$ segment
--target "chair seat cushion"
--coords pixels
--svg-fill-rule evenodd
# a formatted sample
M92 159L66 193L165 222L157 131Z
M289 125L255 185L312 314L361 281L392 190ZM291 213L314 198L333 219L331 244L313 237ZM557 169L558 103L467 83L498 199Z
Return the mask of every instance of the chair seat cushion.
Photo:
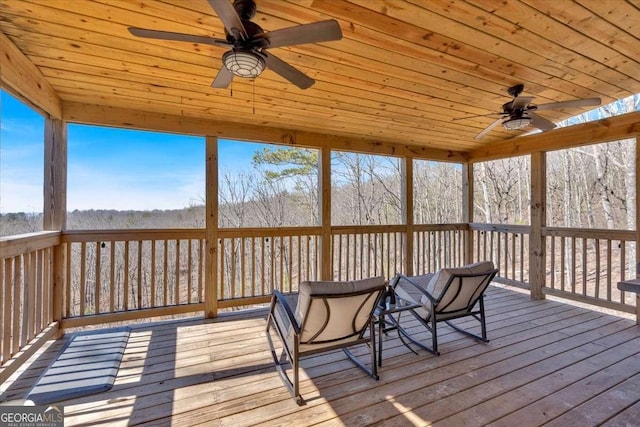
M437 301L448 303L448 298L441 294L444 290L452 276L463 274L479 274L488 273L495 269L492 262L488 261L483 261L456 268L444 268L435 273L408 277L407 279L426 291ZM422 292L404 280L400 278L395 289L396 295L406 301L422 305L422 307L414 311L426 320L430 317L431 307L431 303L428 297ZM442 314L439 318L445 319L449 317L455 317L465 311L468 307L452 307L450 311ZM462 292L474 292L482 278L469 278L469 289L462 290Z
M494 264L489 261L483 261L456 268L444 268L438 271L431 279L425 289L437 300L439 300L445 287L450 279L452 275L469 274L475 274L488 273L494 269ZM423 296L422 303L424 304L428 304L428 300L426 296Z
M404 279L400 278L394 290L397 297L407 302L414 304L421 304L427 307L429 306L428 301L423 301L424 298L427 298L421 291L414 286L406 282ZM434 272L429 274L408 277L409 280L417 285L422 289L426 289L431 280L435 276ZM419 315L425 317L427 313L421 309L417 309L416 311Z
M377 295L376 288L380 293L384 287L385 279L381 276L352 281L305 281L300 284L298 300L294 314L297 322L302 326L301 341L301 349L311 340L318 345L324 342L335 344L344 340L356 339L350 336L366 326L375 304ZM323 300L320 296L328 297ZM351 296L347 294L361 294Z

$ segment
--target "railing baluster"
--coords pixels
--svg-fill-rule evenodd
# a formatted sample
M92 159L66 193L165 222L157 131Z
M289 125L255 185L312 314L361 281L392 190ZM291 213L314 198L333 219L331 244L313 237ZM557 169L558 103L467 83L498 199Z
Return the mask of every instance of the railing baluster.
M595 239L595 272L596 270L595 278L595 282L594 297L599 299L600 295L600 271L601 267L600 252L600 239Z
M100 307L101 297L101 246L100 242L96 242L95 249L95 301L94 314L99 314L101 311Z
M156 274L156 250L157 240L151 240L150 243L151 247L150 248L151 251L150 256L150 307L152 308L157 306L157 299Z
M262 238L261 241L261 264L260 262L261 268L261 295L265 295L265 282L266 284L265 275L265 238Z
M175 243L175 268L174 291L174 305L180 305L180 286L181 282L180 278L181 270L181 240L176 238Z
M80 305L79 303L80 311L80 315L83 316L86 314L86 266L87 261L86 254L86 242L81 242L80 259Z
M624 281L626 277L626 245L624 241L620 241L620 281ZM624 291L620 291L619 294L619 301L620 303L624 303Z
M230 254L230 271L229 275L230 293L230 298L234 298L236 295L235 289L236 281L236 273L235 275L236 269L236 238L230 238L231 245Z
M14 272L14 301L13 344L13 348L16 349L21 348L21 346L24 342L19 340L21 339L20 331L20 312L22 311L24 302L20 291L23 286L22 277L23 277L22 273L24 270L24 261L25 255L21 255L16 258Z
M34 327L33 331L34 335L41 331L43 319L43 301L49 302L50 298L45 300L43 285L45 279L44 258L44 250L39 250L35 252L36 260L36 269L35 273L36 277L35 286L35 310Z
M5 298L3 326L2 330L4 335L2 339L2 361L4 362L8 360L13 353L12 351L11 340L13 328L12 327L12 318L14 322L17 317L12 317L12 303L14 307L17 304L15 290L13 285L14 275L14 265L16 257L4 258L4 275L3 288L5 291Z
M607 240L607 301L612 301L612 249L611 240Z
M186 285L187 297L187 303L190 304L192 303L192 261L193 263L192 256L192 245L193 241L190 239L186 240L188 246L187 261L187 281ZM243 291L243 297L244 295L244 289Z
M251 288L250 296L256 296L256 281L255 283L256 275L256 268L255 255L256 251L255 246L255 242L256 238L251 236L251 252L249 258L251 265L251 269L250 290Z
M582 237L582 292L583 296L587 296L587 279L588 270L587 247L587 239Z
M551 265L550 272L551 288L555 290L555 270L556 258L555 249L556 245L555 236L551 236L550 251L550 261Z

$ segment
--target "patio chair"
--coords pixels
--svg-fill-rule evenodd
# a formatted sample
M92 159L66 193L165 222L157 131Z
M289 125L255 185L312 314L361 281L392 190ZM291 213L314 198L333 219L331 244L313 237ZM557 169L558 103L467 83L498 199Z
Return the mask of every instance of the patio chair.
M431 333L432 339L432 347L425 346L408 336L415 343L438 356L437 327L438 322L444 322L456 330L475 339L485 342L489 341L487 337L483 296L487 287L498 272L492 262L480 262L457 268L444 268L436 273L409 277L397 274L392 280L391 285L397 297L410 303L419 304L419 308L410 311ZM452 320L464 317L470 317L478 321L481 331L480 336L449 322Z
M298 404L305 404L299 389L299 370L301 357L342 348L350 360L374 379L378 381L373 320L373 312L385 289L385 279L380 276L356 281L335 282L329 281L301 282L298 293L285 295L274 289L267 324L266 333L275 365L283 381ZM371 358L369 369L347 348L362 343L367 344ZM281 355L277 354L271 327L282 343ZM293 379L285 372L290 364ZM368 327L370 332L364 335Z

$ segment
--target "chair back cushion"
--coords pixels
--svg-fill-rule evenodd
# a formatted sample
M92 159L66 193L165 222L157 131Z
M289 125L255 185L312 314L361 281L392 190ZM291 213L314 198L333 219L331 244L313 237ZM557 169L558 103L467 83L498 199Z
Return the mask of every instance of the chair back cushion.
M385 279L381 276L354 281L306 281L301 283L299 287L299 294L295 312L296 321L303 327L300 338L301 349L311 346L335 345L344 341L355 340L360 338L366 328L377 301L385 286Z
M488 261L484 261L457 268L444 268L437 272L430 281L426 289L437 301L437 311L450 312L454 312L466 309L471 309L484 290L489 283L491 273L495 270L493 262ZM427 304L428 300L424 296L422 304Z

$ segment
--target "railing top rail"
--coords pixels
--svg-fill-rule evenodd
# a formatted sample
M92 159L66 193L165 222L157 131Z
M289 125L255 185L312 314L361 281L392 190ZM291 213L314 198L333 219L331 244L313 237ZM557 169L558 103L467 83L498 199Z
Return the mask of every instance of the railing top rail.
M42 231L40 232L28 233L19 235L4 237L0 238L0 259L7 258L31 252L37 250L59 245L61 240L61 231Z
M271 227L259 228L255 227L247 228L222 228L218 230L218 236L222 238L237 237L260 237L283 236L295 236L318 235L322 234L322 227L318 226L313 226L311 227Z
M547 236L564 237L572 237L611 240L634 241L636 238L636 231L632 230L595 229L568 228L560 227L542 227L542 234Z
M63 243L74 242L116 241L130 240L134 241L139 240L165 240L188 239L197 239L204 238L205 234L205 229L199 228L197 229L125 229L103 230L73 230L63 231L62 238Z
M414 224L413 227L414 231L440 231L461 230L469 230L469 224L465 223L442 223L440 224Z
M376 233L397 232L401 232L406 231L407 226L402 224L398 224L394 225L347 225L331 226L331 234L339 234Z
M530 225L501 224L471 223L470 222L469 226L471 230L485 231L506 232L521 233L525 234L530 233L531 229Z

